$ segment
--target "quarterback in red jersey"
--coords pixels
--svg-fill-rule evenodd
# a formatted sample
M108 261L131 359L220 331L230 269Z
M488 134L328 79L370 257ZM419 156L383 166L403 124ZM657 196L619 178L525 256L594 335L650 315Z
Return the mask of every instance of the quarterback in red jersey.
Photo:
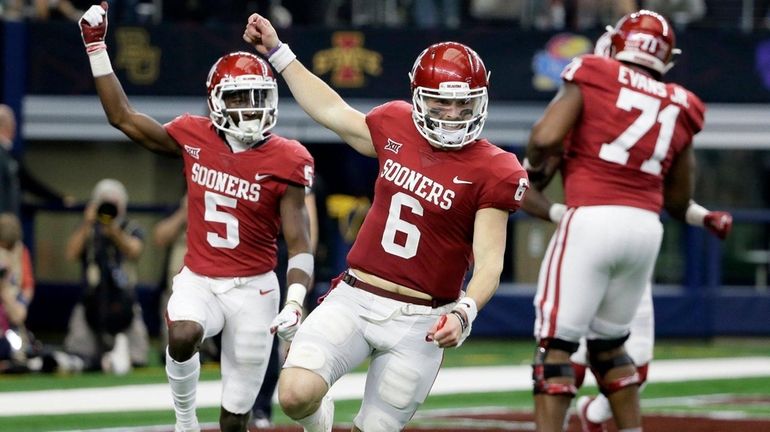
M198 347L204 338L222 333L221 365L223 382L220 427L222 431L246 431L249 414L265 374L274 333L289 341L299 326L303 301L313 270L308 218L305 203L306 188L311 186L314 160L300 143L269 133L277 121L277 84L269 65L255 54L239 52L222 56L212 67L207 80L209 118L184 114L164 125L133 109L112 70L104 41L107 25L107 2L90 7L80 20L81 33L87 48L97 91L110 123L142 146L156 152L183 156L188 195L187 233L188 249L183 268L175 278L166 313L169 332L166 365L176 416L175 431L199 431L195 402L200 366ZM278 234L281 227L289 250L286 305L279 314L279 285L275 272Z
M644 10L624 16L609 33L608 55L583 55L573 60L561 74L565 83L531 131L525 164L535 185L542 188L560 165L564 183L566 207L550 208L549 218L560 221L542 264L534 303L536 311L535 336L538 342L533 368L537 431L561 431L569 404L576 393L575 378L569 356L577 350L581 338L585 336L589 362L601 389L611 403L619 431L641 431L638 388L642 380L624 347L632 321L653 271L663 233L658 214L664 206L673 217L702 226L722 238L730 231L732 220L727 212L710 212L692 201L694 174L693 136L702 129L705 107L698 97L679 85L662 83L661 78L672 65L676 53L674 31L660 14Z
M282 44L270 22L256 13L250 17L243 37L281 73L301 107L315 120L336 133L359 153L379 159L379 173L375 186L374 201L348 257L348 270L335 280L323 303L310 314L296 335L279 381L279 400L283 410L309 432L331 431L334 404L326 395L332 383L367 359L371 358L362 405L354 420L353 431L386 432L402 430L429 393L441 363L443 348L459 346L469 334L478 310L486 304L498 286L505 246L508 213L517 209L528 187L527 175L514 156L479 138L487 115L488 74L479 56L466 45L449 41L429 46L418 57L411 72L412 104L401 101L388 102L365 114L351 108L340 96L299 62L286 44ZM464 275L472 265L474 272L462 296Z

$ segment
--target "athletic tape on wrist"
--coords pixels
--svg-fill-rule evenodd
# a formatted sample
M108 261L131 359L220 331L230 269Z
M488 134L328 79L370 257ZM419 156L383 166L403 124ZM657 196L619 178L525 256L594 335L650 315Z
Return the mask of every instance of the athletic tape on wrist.
M89 59L90 64L93 76L96 77L104 76L113 73L113 71L109 57L105 45L104 49L93 51L88 53Z
M466 296L459 300L453 309L454 310L462 311L466 314L468 322L467 323L468 325L472 324L476 317L478 313L476 302L471 298Z
M555 223L559 223L567 209L566 205L559 203L553 203L550 208L548 213L550 220Z
M305 272L308 276L312 276L314 271L314 258L312 254L308 253L300 253L289 258L287 265L287 273L293 269L297 269Z
M289 285L287 291L286 300L286 304L294 302L301 307L304 303L305 296L307 292L307 288L303 285L299 283L293 283Z
M685 218L686 222L690 225L703 227L704 223L704 219L710 211L694 202L691 202L686 211Z
M288 44L283 44L282 42L272 54L269 54L268 60L277 72L280 73L293 61L296 59L296 56L290 48Z

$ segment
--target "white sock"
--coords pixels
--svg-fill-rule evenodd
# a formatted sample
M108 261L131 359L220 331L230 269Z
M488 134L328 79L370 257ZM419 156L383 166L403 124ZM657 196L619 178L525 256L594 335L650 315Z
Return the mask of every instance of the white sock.
M612 411L608 399L602 394L598 394L595 399L590 402L586 410L586 416L589 421L596 423L603 423L612 418Z
M327 432L331 429L326 426L331 424L331 419L328 420L324 418L328 410L327 404L333 404L333 401L327 397L323 397L318 409L312 414L304 418L295 421L304 428L304 432Z
M199 353L196 352L189 360L180 363L174 360L169 354L167 347L166 354L166 371L172 394L177 423L191 428L198 425L196 413L196 393L198 381L200 374L200 366Z

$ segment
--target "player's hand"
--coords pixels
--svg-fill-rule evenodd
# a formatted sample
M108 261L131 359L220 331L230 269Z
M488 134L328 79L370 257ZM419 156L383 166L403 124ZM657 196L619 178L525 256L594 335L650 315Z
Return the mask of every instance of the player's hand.
M272 335L277 333L278 337L285 341L290 342L293 338L297 331L301 322L302 314L302 307L295 302L291 301L286 303L286 304L279 314L275 317L270 326L270 331Z
M463 336L463 332L462 325L458 317L451 313L440 316L436 323L430 328L426 336L426 341L434 343L442 348L456 347L461 345L467 335Z
M720 211L712 211L705 215L703 225L707 230L721 239L725 239L731 230L733 220L731 213Z
M249 18L242 38L248 43L253 45L257 52L264 56L268 56L268 53L273 49L279 46L281 42L277 35L276 31L273 27L270 21L258 14L254 13Z
M81 31L81 36L88 54L106 48L104 40L106 35L108 22L107 17L108 2L102 1L100 5L92 5L83 15L79 20L79 24Z

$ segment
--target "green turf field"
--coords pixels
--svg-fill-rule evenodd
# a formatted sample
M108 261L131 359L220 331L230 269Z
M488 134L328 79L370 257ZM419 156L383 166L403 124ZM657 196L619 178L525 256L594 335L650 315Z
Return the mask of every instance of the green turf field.
M694 381L684 383L650 383L643 394L644 409L659 412L698 412L704 410L712 412L721 408L732 413L739 411L746 415L770 417L770 409L767 404L741 404L737 406L726 403L721 407L712 403L704 406L691 403L690 398L702 395L719 395L768 396L770 377L745 379ZM173 424L173 413L171 409L159 411L100 413L90 414L0 417L0 431L41 431L166 424ZM21 375L0 377L0 392L31 390L114 386L165 382L165 374L160 364L133 371L128 375L119 377L94 373L64 376L50 375ZM660 341L656 347L656 359L709 358L751 356L767 356L770 362L770 341L755 339L721 339L712 341ZM444 367L511 365L529 364L533 345L530 341L470 340L461 349L447 350ZM421 410L461 407L502 407L519 410L531 410L532 399L529 391L430 396ZM349 422L358 408L359 401L336 401L336 418L341 422ZM200 422L217 422L219 412L216 408L199 409ZM218 379L217 365L206 365L202 372L202 380ZM274 421L279 424L290 423L277 407Z

